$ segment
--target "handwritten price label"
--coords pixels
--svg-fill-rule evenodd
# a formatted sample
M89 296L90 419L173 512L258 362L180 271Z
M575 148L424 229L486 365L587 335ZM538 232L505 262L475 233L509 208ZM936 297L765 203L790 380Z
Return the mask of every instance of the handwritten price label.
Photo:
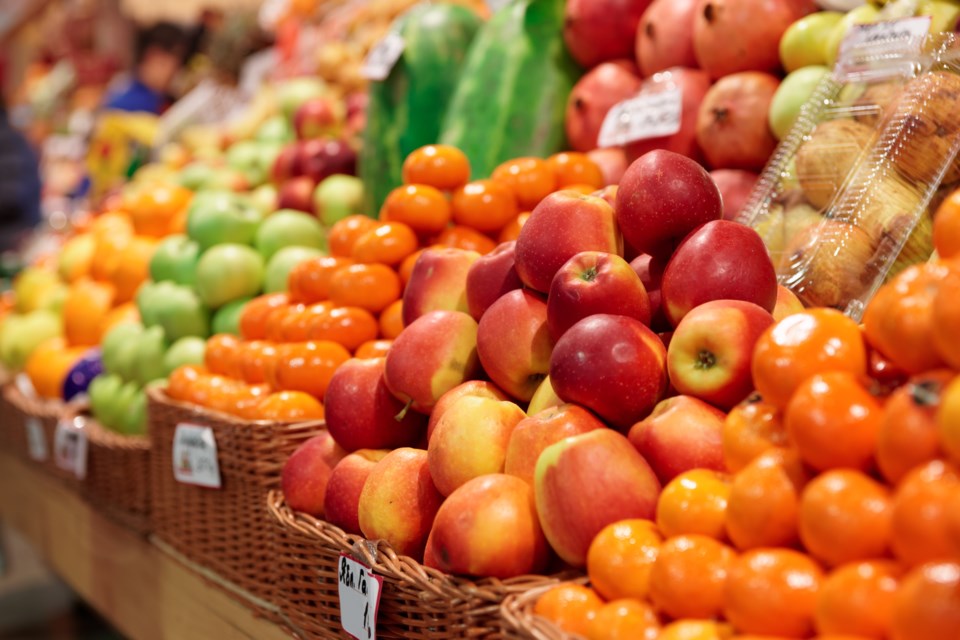
M376 622L383 579L373 573L372 569L345 554L340 554L338 585L342 628L349 634L358 640L376 640Z
M682 95L679 88L671 87L653 92L642 92L635 97L621 102L611 108L604 120L598 138L599 147L614 147L641 140L672 135L681 129L682 103Z
M181 422L176 428L173 445L173 469L175 481L203 487L220 489L222 485L217 456L217 444L211 428Z
M374 81L382 81L386 79L404 51L405 45L404 39L399 33L391 32L382 39L369 51L362 68L362 74L366 79Z
M54 438L54 454L57 467L72 474L79 479L83 479L86 474L88 445L82 419L75 420L60 420L57 425Z
M26 419L25 426L29 455L32 460L40 462L46 461L49 456L47 442L40 419L33 417Z

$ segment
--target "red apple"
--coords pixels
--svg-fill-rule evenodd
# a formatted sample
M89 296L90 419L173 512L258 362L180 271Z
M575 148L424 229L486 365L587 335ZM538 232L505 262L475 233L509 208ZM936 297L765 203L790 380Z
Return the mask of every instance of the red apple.
M454 490L474 478L488 474L503 472L507 446L514 427L527 416L520 407L511 402L476 396L465 396L452 403L439 420L428 446L428 458L431 475L438 490L448 497Z
M305 140L337 135L342 127L345 116L345 106L339 99L328 96L319 96L303 102L295 111L293 121L294 128L298 139Z
M492 252L478 258L470 267L466 277L465 293L468 310L475 320L479 321L487 309L500 297L510 291L519 289L523 286L515 267L515 240L499 244Z
M271 180L276 184L281 184L292 178L302 175L300 164L300 144L297 142L287 144L283 147L275 159L271 169Z
M730 220L736 220L738 215L747 203L759 178L758 174L749 171L734 169L718 169L710 172L711 177L717 186L721 194L723 203L723 219Z
M314 209L313 192L315 188L315 183L311 178L303 176L292 178L282 183L279 190L277 203L279 209L291 209L308 213L313 213Z
M564 26L564 39L568 50L575 60L584 68L591 68L604 61L632 57L638 22L652 0L568 0L566 4L566 16Z
M724 470L722 436L725 414L711 405L690 396L679 395L661 401L649 416L632 427L628 435L629 440L652 467L660 481L665 484L685 471L696 469Z
M485 398L504 401L509 399L506 394L491 382L479 380L470 380L459 385L448 391L440 397L430 414L427 430L427 439L428 443L443 413L457 400L465 396Z
M322 138L302 141L299 147L299 165L302 175L312 178L314 182L318 183L330 176L336 174L354 175L356 164L356 151L344 140L329 138Z
M623 249L622 239L618 231L613 208L602 198L571 191L558 191L544 198L534 209L521 230L515 246L516 270L524 284L537 291L547 294L554 275L569 258L582 251L600 251L621 254Z
M394 341L386 358L384 377L387 386L394 396L421 412L428 413L444 393L473 377L478 367L477 348L477 323L466 313L442 310L427 313L405 328Z
M767 119L772 99L779 85L779 80L771 74L760 72L742 72L719 79L707 93L700 107L696 130L697 140L709 164L716 169L738 169L758 171L764 167L777 146L777 141L770 129Z
M552 345L547 327L547 304L541 297L527 290L517 290L507 293L490 306L480 321L477 336L477 351L484 370L493 382L511 396L523 402L529 401L549 369Z
M385 358L363 359L353 358L342 365L333 374L324 397L325 418L328 430L340 446L349 451L361 449L388 449L416 444L425 432L426 416L413 411L406 412L400 420L396 417L404 412L405 405L390 392L384 381Z
M681 95L681 121L680 130L673 135L640 140L626 145L625 150L628 162L632 162L652 151L660 149L675 152L699 162L702 155L696 137L699 108L711 84L708 74L700 70L681 67L677 67L656 73L649 82L660 84L672 84L679 88Z
M661 286L662 304L668 319L674 326L694 307L712 300L728 299L752 302L772 313L777 299L777 282L775 270L760 236L751 228L732 221L718 220L703 225L684 239L667 264Z
M567 139L572 149L583 152L590 151L597 148L599 132L607 113L614 105L633 96L638 93L642 84L638 69L632 60L619 60L603 63L586 73L575 85L567 101L565 124Z
M444 498L437 490L430 476L426 451L409 448L400 448L391 452L378 462L369 475L361 493L359 504L359 523L363 535L370 540L384 540L399 554L406 555L418 560L422 558L427 538L438 510Z
M661 486L649 465L624 436L610 429L597 429L587 433L564 439L547 447L540 456L535 469L535 497L540 522L549 543L564 561L576 567L584 567L588 549L595 536L606 526L620 520L635 518L653 519Z
M778 285L777 292L777 300L772 313L774 320L778 322L786 317L803 311L805 307L796 295L789 289L782 285Z
M359 514L359 499L366 481L376 464L390 452L386 450L361 449L346 456L332 469L327 484L324 501L324 520L335 526L339 527L348 533L360 535Z
M460 487L449 496L437 513L427 544L424 564L444 572L502 579L531 574L543 574L549 559L549 548L539 523L532 488L516 478L501 474L492 474L473 479Z
M647 293L651 311L651 319L649 325L653 330L660 330L670 327L662 308L660 290L663 272L668 260L654 257L649 254L640 254L629 263L631 267L639 277Z
M609 187L619 184L627 167L627 160L624 150L620 148L608 148L604 149L593 149L587 153L588 157L600 168L605 184ZM612 202L608 200L612 207L615 197Z
M635 52L637 61L644 76L651 76L656 73L674 67L697 68L697 63L693 46L693 28L695 13L700 0L654 0L642 17L637 32Z
M638 275L626 260L615 254L591 251L578 253L565 263L554 277L547 302L547 319L550 336L554 341L558 340L568 328L585 317L597 314L611 314L632 317L649 326L651 317L650 304L646 291Z
M438 247L425 249L416 262L404 290L402 309L403 322L406 327L423 315L431 311L444 310L468 312L466 290L467 274L471 267L481 256L478 252L452 248Z
M722 218L722 203L720 193L705 169L694 161L673 152L658 150L648 153L631 164L619 186L616 205L616 217L625 240L637 251L654 255L667 255L688 234L703 223Z
M536 465L541 453L549 446L566 438L607 426L587 410L575 404L562 404L531 415L518 423L511 434L506 453L504 472L522 479L533 486Z
M328 432L324 432L307 440L294 451L284 464L281 475L281 488L285 499L290 508L318 517L324 515L324 496L332 469L346 453L333 439Z
M567 402L577 403L592 410L608 423L624 430L649 413L667 389L666 352L660 339L646 326L638 320L622 316L602 314L588 317L571 327L556 344L551 358L549 373L552 385L558 396Z
M754 389L751 371L752 356L755 343L765 329L774 323L774 318L768 311L752 303L736 300L716 300L697 306L685 315L674 331L667 354L667 365L671 382L678 392L692 396L726 410L733 408L748 396Z

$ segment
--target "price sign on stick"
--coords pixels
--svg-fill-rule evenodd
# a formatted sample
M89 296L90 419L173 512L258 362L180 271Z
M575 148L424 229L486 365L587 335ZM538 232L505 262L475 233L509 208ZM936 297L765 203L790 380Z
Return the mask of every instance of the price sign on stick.
M173 470L176 481L186 484L218 489L222 486L217 456L217 444L211 427L182 423L176 426L173 445Z
M602 124L598 139L599 147L610 147L619 146L635 141L672 135L680 131L682 112L682 95L679 87L671 87L653 91L644 90L639 95L621 102L610 109Z
M55 432L54 441L54 449L55 463L59 468L72 474L79 479L83 479L86 475L87 459L87 439L82 420L78 419L71 420L63 419L58 422Z
M367 55L362 68L362 74L366 79L374 81L382 81L386 79L404 51L405 45L404 39L399 33L391 32L376 44Z
M345 554L340 554L338 577L338 586L342 627L349 634L358 640L376 640L376 622L383 578L374 574L371 568Z

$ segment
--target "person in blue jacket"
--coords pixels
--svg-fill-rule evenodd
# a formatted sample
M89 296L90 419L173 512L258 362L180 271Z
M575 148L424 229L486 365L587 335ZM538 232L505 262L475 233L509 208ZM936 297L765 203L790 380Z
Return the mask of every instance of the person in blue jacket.
M144 112L160 115L170 103L168 91L173 80L182 65L188 42L186 33L179 27L171 23L161 22L147 29L139 35L134 73L123 79L116 88L109 92L103 108L132 112Z
M22 241L41 221L41 183L38 157L25 137L10 123L3 99L0 95L0 253L16 250Z

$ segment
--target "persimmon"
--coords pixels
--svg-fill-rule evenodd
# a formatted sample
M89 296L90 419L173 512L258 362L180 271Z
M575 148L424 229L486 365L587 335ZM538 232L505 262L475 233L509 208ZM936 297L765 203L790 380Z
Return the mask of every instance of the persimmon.
M558 180L551 166L543 159L531 157L523 157L507 161L495 168L491 175L491 179L501 183L510 188L516 196L518 203L523 210L532 210L543 198L557 190Z
M449 224L452 215L451 204L443 193L434 187L423 184L410 184L395 188L388 196L381 210L380 219L385 222L400 222L410 227L415 233L428 235L439 233Z
M510 188L499 182L491 180L476 180L465 185L454 193L452 203L454 223L486 233L498 232L518 216L519 211L515 195Z
M427 185L442 191L450 191L459 187L468 181L470 176L470 165L467 156L458 148L448 145L437 144L422 147L409 154L402 165L402 176L405 184L420 184Z

